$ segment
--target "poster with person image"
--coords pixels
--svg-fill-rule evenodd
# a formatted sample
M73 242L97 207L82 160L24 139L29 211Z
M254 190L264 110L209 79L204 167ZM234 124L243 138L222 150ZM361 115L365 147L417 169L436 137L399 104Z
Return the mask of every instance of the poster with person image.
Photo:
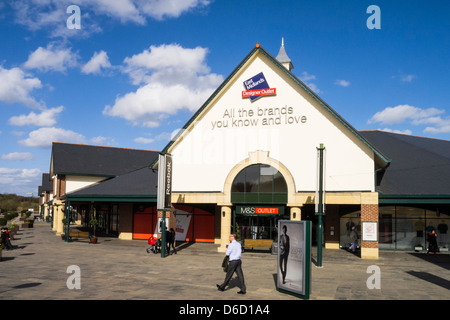
M278 255L277 286L278 290L291 292L298 295L309 297L310 287L311 257L311 221L306 221L278 220Z

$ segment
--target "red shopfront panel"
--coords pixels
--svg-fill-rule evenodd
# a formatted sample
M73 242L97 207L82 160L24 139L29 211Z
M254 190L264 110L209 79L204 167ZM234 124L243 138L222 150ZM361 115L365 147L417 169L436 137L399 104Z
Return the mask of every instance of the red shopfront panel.
M205 215L201 214L202 215L194 215L194 241L201 242L214 242L214 215L210 214L209 215Z
M157 216L155 211L153 207L149 207L135 213L134 212L133 229L133 239L147 239L154 234L156 224Z
M214 224L215 220L213 214L204 210L184 205L177 205L176 208L179 212L183 211L182 215L187 214L191 214L190 219L185 219L185 221L189 221L189 223L186 234L185 241L208 242L214 242Z

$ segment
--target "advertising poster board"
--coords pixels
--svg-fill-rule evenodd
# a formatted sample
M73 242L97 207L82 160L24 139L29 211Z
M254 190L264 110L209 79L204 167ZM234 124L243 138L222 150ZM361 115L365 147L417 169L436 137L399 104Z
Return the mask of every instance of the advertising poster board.
M309 299L311 280L311 221L305 221L278 220L278 252L277 275L277 289L282 292L285 292L300 296L302 298Z
M160 217L158 217L157 228L157 234L162 234L163 227L162 218ZM165 219L165 223L166 229L168 229L169 223L169 219L167 216Z
M378 233L377 222L362 222L362 240L365 241L378 241Z

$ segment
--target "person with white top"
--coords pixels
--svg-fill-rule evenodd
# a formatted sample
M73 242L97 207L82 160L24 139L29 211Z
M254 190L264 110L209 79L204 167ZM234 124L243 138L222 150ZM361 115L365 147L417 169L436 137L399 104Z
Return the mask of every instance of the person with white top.
M224 291L226 286L227 286L233 275L235 271L240 282L241 289L237 294L246 294L246 288L243 274L242 269L241 255L242 251L241 245L236 239L236 234L232 233L229 238L231 243L228 245L227 249L226 254L229 258L229 263L228 268L225 279L222 285L216 284L219 291Z

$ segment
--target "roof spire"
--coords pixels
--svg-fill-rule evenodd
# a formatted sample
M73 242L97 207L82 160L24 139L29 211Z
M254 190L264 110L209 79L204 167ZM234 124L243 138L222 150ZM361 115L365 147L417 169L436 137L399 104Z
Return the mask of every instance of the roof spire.
M290 59L287 55L284 46L284 37L282 37L282 40L281 47L278 54L276 58L288 71L290 71L294 68L292 63Z

